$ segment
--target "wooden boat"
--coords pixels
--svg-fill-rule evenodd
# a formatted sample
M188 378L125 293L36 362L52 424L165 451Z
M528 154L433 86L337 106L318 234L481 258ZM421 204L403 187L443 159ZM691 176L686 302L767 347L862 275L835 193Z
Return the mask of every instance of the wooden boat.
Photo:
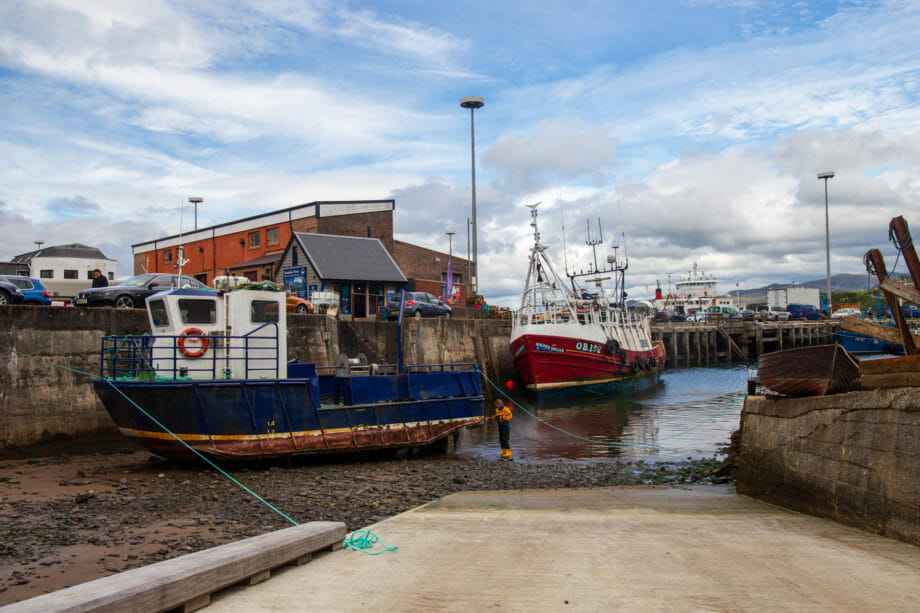
M758 360L757 373L762 385L772 391L789 396L819 396L846 392L857 387L860 373L858 362L840 345L832 344L786 350L764 354Z

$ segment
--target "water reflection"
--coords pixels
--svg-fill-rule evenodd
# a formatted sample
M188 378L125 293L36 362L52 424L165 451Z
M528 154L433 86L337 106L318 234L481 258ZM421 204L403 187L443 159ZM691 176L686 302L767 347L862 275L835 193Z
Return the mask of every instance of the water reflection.
M553 458L583 459L662 460L710 457L729 441L731 433L738 428L748 371L746 366L725 368L691 368L666 371L657 387L637 392L621 392L616 394L572 393L535 397L517 394L513 399L525 408L515 407L511 440L514 456L519 459L534 460ZM497 426L490 421L485 427L464 432L459 453L487 457L498 457Z

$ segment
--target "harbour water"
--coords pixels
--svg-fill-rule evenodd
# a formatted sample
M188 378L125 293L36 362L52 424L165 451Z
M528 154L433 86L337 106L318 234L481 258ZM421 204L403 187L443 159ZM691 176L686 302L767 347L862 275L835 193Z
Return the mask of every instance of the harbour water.
M732 432L738 428L748 374L748 366L714 368L686 368L665 371L656 387L641 392L609 394L586 391L537 398L517 393L512 398L521 406L513 406L511 446L516 460L536 461L554 458L581 460L672 461L711 457L728 445ZM497 457L499 453L496 423L490 421L485 427L464 431L458 453L480 457Z

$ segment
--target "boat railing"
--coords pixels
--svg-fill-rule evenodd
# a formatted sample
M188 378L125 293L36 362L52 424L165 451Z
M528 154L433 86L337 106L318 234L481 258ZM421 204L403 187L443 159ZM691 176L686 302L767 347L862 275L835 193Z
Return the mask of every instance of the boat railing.
M239 372L243 378L277 378L280 364L278 322L267 322L245 335L226 335L218 333L200 335L112 335L104 337L101 344L100 378L145 380L232 379L234 372ZM185 347L189 339L198 340L197 349L190 351Z
M453 363L411 364L404 366L403 372L408 373L435 372L449 372L478 370L478 363L472 362L459 362ZM370 364L369 368L361 374L380 375L395 375L399 374L398 364ZM337 366L316 366L317 373L326 375L335 373Z

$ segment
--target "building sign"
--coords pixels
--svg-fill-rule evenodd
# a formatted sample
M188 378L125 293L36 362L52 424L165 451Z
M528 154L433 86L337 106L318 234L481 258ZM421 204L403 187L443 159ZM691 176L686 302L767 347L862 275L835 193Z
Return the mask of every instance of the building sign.
M290 292L290 295L299 297L304 299L308 299L306 280L306 267L294 267L283 269L283 282L286 291Z

